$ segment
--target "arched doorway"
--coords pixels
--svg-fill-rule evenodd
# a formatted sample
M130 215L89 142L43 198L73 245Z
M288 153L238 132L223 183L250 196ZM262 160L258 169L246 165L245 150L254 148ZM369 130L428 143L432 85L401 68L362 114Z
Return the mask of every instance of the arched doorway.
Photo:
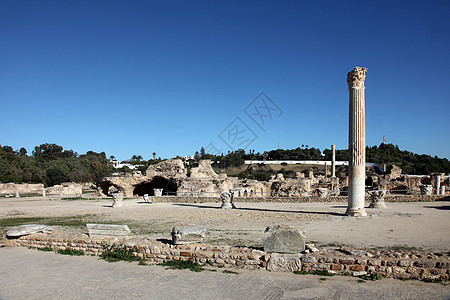
M141 183L135 186L133 193L134 195L143 196L144 194L148 194L150 196L154 196L154 192L153 189L155 188L159 189L163 189L163 196L170 195L176 195L178 186L177 186L176 182L172 179L167 179L163 177L157 176L150 181Z

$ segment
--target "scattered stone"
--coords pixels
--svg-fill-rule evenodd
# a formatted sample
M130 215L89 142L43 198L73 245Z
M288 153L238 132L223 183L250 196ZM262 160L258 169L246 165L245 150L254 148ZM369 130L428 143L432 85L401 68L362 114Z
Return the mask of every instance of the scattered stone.
M300 271L302 266L301 259L301 255L295 254L279 254L275 253L271 255L269 260L267 264L267 269L271 271L287 272L291 272Z
M327 188L317 188L317 191L318 197L326 197L327 195L327 190L328 192Z
M13 227L9 230L7 231L6 236L9 237L18 237L32 234L42 232L50 232L53 230L50 226L38 224L31 224L27 225L21 225Z
M221 208L224 209L231 209L235 208L234 204L232 202L233 198L233 194L234 194L232 190L229 191L231 192L225 192L220 194L220 199L221 197L222 204Z
M285 225L276 225L267 227L264 234L264 251L276 252L285 253L300 253L305 251L305 231L295 226Z
M103 224L86 224L87 230L88 228L88 233L90 237L124 237L129 235L131 231L130 230L127 225L123 225Z
M369 208L386 208L384 198L386 194L386 191L384 190L375 190L369 192L371 196L371 203L369 206Z
M207 229L203 226L195 225L180 225L173 227L171 234L172 236L172 240L174 244L182 244L197 243L202 242L205 236L206 230Z
M149 203L151 204L152 202L152 200L150 199L148 194L144 194L143 198L144 202Z
M112 207L122 207L123 205L123 193L113 193L112 196L113 194L113 199L114 201Z
M352 276L357 277L364 275L368 274L367 273L366 271L356 271L352 273Z
M159 197L161 197L163 192L163 189L158 188L154 188L153 190L154 194L154 196Z
M422 196L423 195L431 195L432 193L433 188L432 185L419 185L420 191Z

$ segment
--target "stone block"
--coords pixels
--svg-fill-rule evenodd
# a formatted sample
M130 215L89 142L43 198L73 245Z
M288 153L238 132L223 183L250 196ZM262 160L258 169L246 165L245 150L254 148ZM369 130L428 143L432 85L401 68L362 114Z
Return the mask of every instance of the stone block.
M87 230L88 228L88 233L90 237L124 237L129 235L131 231L130 230L127 225L123 225L103 224L86 224Z
M172 236L172 240L174 244L182 244L197 243L202 242L204 238L206 233L206 229L204 226L194 225L180 225L173 227L171 234Z
M275 254L272 254L267 264L267 269L271 271L290 272L300 271L302 266L301 259L301 255L295 254L279 254L273 253Z
M303 263L315 263L317 262L317 258L313 256L303 256L305 257L301 257L303 258L301 259Z
M291 253L299 253L305 251L305 231L295 226L283 225L276 225L267 227L264 234L264 251L268 252Z
M344 270L344 266L342 265L336 264L332 264L331 266L331 270L337 271L341 271Z
M52 228L46 225L36 224L30 224L28 225L23 225L15 226L8 230L6 234L7 237L18 237L32 234L42 232L51 232Z
M365 270L365 266L361 265L352 265L354 266L350 266L349 269L353 271L363 271Z

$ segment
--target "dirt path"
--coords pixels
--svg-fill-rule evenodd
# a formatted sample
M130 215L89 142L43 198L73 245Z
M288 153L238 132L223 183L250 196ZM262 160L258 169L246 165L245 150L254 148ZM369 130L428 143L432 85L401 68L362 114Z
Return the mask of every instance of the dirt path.
M442 284L386 279L373 282L363 282L357 278L340 276L322 277L311 275L298 275L287 273L239 270L237 274L225 274L222 269L214 269L197 273L186 270L166 270L160 266L140 266L136 263L119 262L115 263L108 263L95 257L70 257L52 253L22 248L0 248L0 277L2 281L0 288L0 299L171 299L330 299L450 299L450 287Z

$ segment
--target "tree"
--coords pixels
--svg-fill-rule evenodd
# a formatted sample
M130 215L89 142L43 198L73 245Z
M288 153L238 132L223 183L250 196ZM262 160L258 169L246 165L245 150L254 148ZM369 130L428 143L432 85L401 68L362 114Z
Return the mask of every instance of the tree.
M154 152L152 153L153 159L154 161L156 157L156 152Z
M23 148L20 148L19 152L19 156L26 156L27 152L27 150L26 149L22 147Z
M205 153L205 149L203 146L200 151L200 157L203 158L205 157L206 151Z

